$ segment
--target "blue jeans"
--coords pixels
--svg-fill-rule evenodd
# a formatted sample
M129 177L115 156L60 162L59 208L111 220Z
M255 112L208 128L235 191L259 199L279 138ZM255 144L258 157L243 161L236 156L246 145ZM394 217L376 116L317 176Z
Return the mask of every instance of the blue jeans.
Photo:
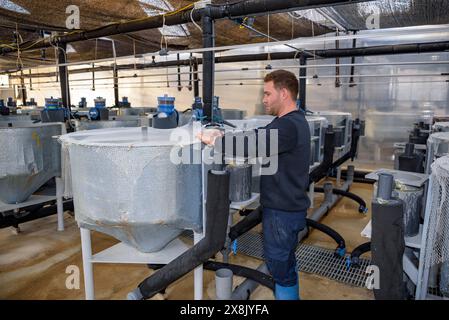
M263 226L264 256L268 268L275 282L280 285L286 287L296 285L298 280L297 276L295 251L298 243L298 232L306 227L306 211L294 212L290 212L266 208L263 208L263 218L262 222Z

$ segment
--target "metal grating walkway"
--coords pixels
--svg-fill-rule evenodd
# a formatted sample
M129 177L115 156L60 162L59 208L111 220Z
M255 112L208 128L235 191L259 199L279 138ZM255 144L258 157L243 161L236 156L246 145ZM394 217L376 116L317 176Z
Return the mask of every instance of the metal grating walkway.
M296 253L296 257L298 264L298 270L304 272L318 275L347 284L360 287L366 287L367 278L369 274L365 272L367 268L372 262L368 259L360 259L360 268L351 267L347 268L345 259L351 255L347 254L344 258L334 256L334 250L331 250L300 243L297 248ZM238 238L238 244L237 251L255 258L263 260L263 247L262 234L253 231L249 231ZM190 231L185 231L182 236L189 239L193 239L193 233Z
M369 274L365 272L371 263L370 259L360 259L360 268L352 267L348 269L346 265L346 258L350 256L348 253L344 258L334 256L334 250L327 249L299 243L296 252L296 257L298 264L298 271L315 274L350 285L366 288L366 282ZM252 231L250 231L238 238L238 251L246 255L263 260L263 245L262 234ZM440 291L439 288L428 288L428 293L437 297L444 297ZM187 230L180 236L189 241L193 241L193 233Z
M343 258L334 256L334 250L331 250L300 243L297 248L296 253L296 257L298 264L298 270L303 272L315 274L344 283L360 287L366 287L367 278L369 274L365 272L367 268L372 262L368 259L360 259L360 268L353 267L347 268L346 263L346 258L350 255L348 254ZM238 238L238 251L255 258L263 259L263 255L262 234L254 232L249 232Z

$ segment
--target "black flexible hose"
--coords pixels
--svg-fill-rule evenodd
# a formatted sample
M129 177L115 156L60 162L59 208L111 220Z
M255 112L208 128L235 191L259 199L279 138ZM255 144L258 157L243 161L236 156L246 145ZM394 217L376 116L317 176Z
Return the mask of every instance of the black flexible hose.
M254 210L246 216L246 217L230 228L229 237L231 241L233 241L256 226L262 222L262 208L260 205L258 208Z
M334 188L333 187L332 191L334 194L344 196L349 198L353 200L359 204L360 205L358 211L361 213L366 213L367 211L367 206L365 201L360 197L350 192ZM321 187L315 187L314 190L315 192L324 193L324 189Z
M229 236L232 242L233 241L256 226L262 222L262 208L258 206L258 208L249 214L249 215L234 226L230 228ZM337 232L331 228L313 220L306 218L306 223L308 227L314 228L330 236L337 244L337 252L340 256L345 253L346 248L345 241L341 235Z
M307 226L318 230L326 234L332 238L333 239L334 239L337 244L336 252L335 253L340 256L344 256L346 252L346 248L345 241L341 235L337 232L331 228L327 226L316 221L310 219L306 219Z
M370 251L371 249L371 242L367 242L360 245L353 250L351 254L351 265L355 267L360 267L360 256L365 253Z

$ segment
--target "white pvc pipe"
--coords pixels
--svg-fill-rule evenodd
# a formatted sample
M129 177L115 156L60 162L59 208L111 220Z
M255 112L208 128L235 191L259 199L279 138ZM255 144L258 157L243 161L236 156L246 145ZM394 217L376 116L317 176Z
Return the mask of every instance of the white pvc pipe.
M201 265L194 269L194 299L197 300L202 300L203 298L203 266L201 263ZM194 233L194 245L198 243L203 237L203 235L199 233Z
M319 44L336 41L358 39L373 39L387 37L400 37L406 35L410 35L410 32L415 32L413 36L425 35L429 33L440 32L447 33L448 27L449 25L427 25L420 27L381 29L381 32L376 31L367 31L363 34L340 36L312 37L306 37L289 40L273 42L268 42L252 44L237 45L214 47L202 48L185 50L169 51L169 55L196 53L201 53L209 51L221 51L239 49L244 49L262 47L278 46L287 44L302 47L300 46ZM23 70L64 66L70 66L114 61L129 59L137 59L133 54L128 56L91 60L51 65L42 65L23 69ZM143 58L149 58L153 56L159 56L159 50L154 52L139 55Z
M315 184L313 181L309 186L309 190L308 195L310 202L310 208L314 208L314 190Z
M64 231L64 221L63 200L63 185L62 180L59 176L55 178L56 182L56 188L57 208L57 214L58 226L57 230L60 231Z
M217 270L215 274L216 294L216 299L219 300L228 300L231 298L233 286L233 274L232 270L226 268L222 268Z
M92 260L92 256L91 239L90 230L84 228L80 228L81 240L82 251L83 267L84 276L85 296L85 300L95 300L94 293L93 267Z
M396 62L374 63L358 63L350 64L352 63L336 64L322 64L316 65L310 64L300 68L327 68L359 66L369 67L372 66L387 66L416 65L442 65L449 64L449 61L417 61L415 62ZM227 72L258 71L266 71L282 69L298 69L300 65L288 65L284 66L272 66L271 69L261 68L242 68L220 69L215 70L215 73ZM191 74L197 73L202 75L202 71L193 71L191 72L187 72L159 73L155 74L122 76L117 77L119 79L145 78L146 77L161 77ZM70 82L91 81L93 78L83 78L79 79L71 79ZM45 81L41 82L37 81L32 84L35 85L53 83L60 83L57 81ZM95 80L111 80L116 77L108 77L95 78ZM121 72L129 72L133 69L124 70ZM181 80L182 82L189 81L194 81L192 80ZM170 82L178 82L178 80L174 80ZM180 66L184 68L189 66ZM174 68L178 66L170 66ZM101 72L108 72L106 71L98 71Z

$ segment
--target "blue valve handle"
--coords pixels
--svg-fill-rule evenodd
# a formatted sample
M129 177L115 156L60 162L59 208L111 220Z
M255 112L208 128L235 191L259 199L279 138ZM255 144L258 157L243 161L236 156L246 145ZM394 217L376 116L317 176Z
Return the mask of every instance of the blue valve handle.
M237 248L238 246L237 239L233 241L232 244L232 251L235 256L237 253Z

